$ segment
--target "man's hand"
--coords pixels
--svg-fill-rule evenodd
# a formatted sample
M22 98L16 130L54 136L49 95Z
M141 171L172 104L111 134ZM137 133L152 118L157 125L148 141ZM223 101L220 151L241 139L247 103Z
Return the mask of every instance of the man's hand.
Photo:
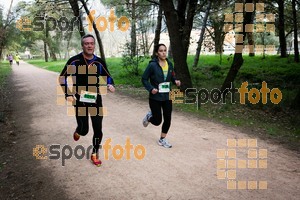
M159 91L155 88L153 89L152 89L151 93L154 94L155 94Z
M180 80L175 80L175 83L178 88L181 84Z
M71 102L75 101L75 100L74 96L69 96L65 99L69 102Z
M110 92L114 93L115 91L115 87L112 85L108 84L107 87Z

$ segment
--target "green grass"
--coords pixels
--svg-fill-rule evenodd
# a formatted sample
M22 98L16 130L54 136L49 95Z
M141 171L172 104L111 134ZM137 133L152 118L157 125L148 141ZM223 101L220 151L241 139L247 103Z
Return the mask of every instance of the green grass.
M38 67L52 71L57 72L61 72L61 71L66 63L66 61L65 60L53 61L46 62L43 60L28 60L25 62L27 62Z
M276 87L280 86L282 88L293 88L296 84L300 84L300 79L298 78L300 73L300 69L299 64L293 62L291 58L280 58L277 56L268 56L264 59L260 56L251 57L247 56L243 56L244 60L243 66L241 68L235 81L236 83L240 83L246 81L250 83L262 83L260 82L265 81L269 84ZM222 63L220 66L219 60L219 56L211 55L213 56L201 56L198 66L199 70L195 72L191 70L191 67L193 63L193 56L189 56L187 61L189 66L190 66L191 75L193 79L193 83L195 86L199 86L211 84L214 86L222 84L232 63L233 57L227 55L223 55Z
M5 114L7 114L3 111L5 111L7 101L6 100L7 92L6 88L7 84L7 78L9 74L10 74L12 69L10 65L7 61L3 61L5 62L0 62L0 97L1 101L0 108L0 122L4 122L6 119ZM2 167L0 164L0 172Z
M134 76L131 74L126 72L122 66L122 59L120 58L107 58L106 60L109 71L113 77L115 82L115 84L122 85L128 85L136 87L138 87L142 86L141 84L140 77L138 76ZM43 60L28 60L27 62L38 67L52 71L57 72L61 72L63 68L67 61L67 60L52 61L46 62ZM144 61L140 70L140 75L144 69L147 65L148 61Z
M260 90L262 81L266 81L270 89L278 87L283 94L283 98L279 105L273 105L270 101L265 105L261 103L253 105L248 102L244 105L239 104L239 99L237 94L236 103L217 104L208 103L202 106L197 110L195 105L177 104L173 105L175 109L195 115L199 117L213 120L231 126L249 130L255 133L263 133L274 138L280 138L287 142L299 144L300 132L300 115L289 109L290 104L294 98L300 85L300 64L293 63L293 57L281 58L277 56L268 56L264 59L260 56L251 57L247 56L243 56L244 62L234 82L235 88L238 88L246 80L249 84L248 89L255 87ZM220 88L232 64L233 56L223 55L221 65L219 55L201 55L198 65L197 71L192 70L194 56L188 56L187 62L190 70L193 86L198 89L205 88L209 90L216 88ZM148 96L141 83L141 75L148 63L149 59L147 59L139 66L140 76L135 76L127 72L122 66L122 58L107 58L107 62L108 68L117 85L119 92L141 99L146 100ZM46 63L42 60L30 60L29 63L52 71L60 72L67 61L50 62ZM131 87L140 88L135 90ZM254 83L258 85L250 85Z
M139 76L135 76L131 73L126 71L122 65L122 58L107 58L106 60L108 68L110 72L113 77L116 84L123 85L127 85L137 87L142 87L141 82L141 75L143 71L146 67L149 61L150 60L146 60L141 63L139 67Z
M7 77L10 73L12 69L7 61L3 62L0 62L0 88L2 88L6 83L6 79Z
M293 63L291 58L280 58L277 56L268 56L264 59L260 56L251 57L247 56L244 56L244 63L239 72L234 82L234 85L237 89L243 82L247 81L249 84L248 88L249 90L253 87L260 89L262 81L266 81L270 89L275 88L279 88L283 94L283 99L281 103L287 106L291 102L295 95L296 91L300 85L300 64ZM193 71L191 67L193 63L194 56L188 56L187 60L194 87L199 89L204 88L210 90L214 88L220 88L228 72L232 62L233 56L223 55L221 66L219 61L220 57L213 55L201 55L197 71ZM141 75L147 65L149 60L145 60L141 65L139 69L140 73L137 77L127 72L122 66L122 58L107 58L107 62L108 68L114 79L117 85L128 85L136 87L142 87L141 80L140 82ZM42 60L28 60L29 63L42 68L56 72L60 72L63 68L66 62L65 60L62 60L54 62L45 62ZM265 105L260 104L255 106L262 108ZM253 82L258 85L252 86Z

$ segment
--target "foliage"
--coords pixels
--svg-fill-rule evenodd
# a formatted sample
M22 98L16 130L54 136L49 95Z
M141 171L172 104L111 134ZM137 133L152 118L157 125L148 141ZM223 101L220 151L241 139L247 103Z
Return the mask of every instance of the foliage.
M7 77L10 73L12 69L9 63L7 62L9 61L3 61L5 62L0 62L0 91L6 83L6 81L5 83Z
M130 47L130 43L128 41L125 45L122 60L122 65L125 70L126 70L129 75L139 76L141 71L139 68L140 64L145 60L145 56L139 55L138 54L134 56L131 55ZM138 50L137 52L139 52Z

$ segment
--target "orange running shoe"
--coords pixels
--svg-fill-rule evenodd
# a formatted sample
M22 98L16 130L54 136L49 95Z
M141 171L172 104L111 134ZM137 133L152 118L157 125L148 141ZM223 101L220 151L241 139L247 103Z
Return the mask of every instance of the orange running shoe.
M73 137L74 141L78 141L80 139L80 135L75 131L73 135Z
M91 156L91 161L94 162L92 163L98 167L101 166L102 163L100 159L99 161L97 154L93 153Z

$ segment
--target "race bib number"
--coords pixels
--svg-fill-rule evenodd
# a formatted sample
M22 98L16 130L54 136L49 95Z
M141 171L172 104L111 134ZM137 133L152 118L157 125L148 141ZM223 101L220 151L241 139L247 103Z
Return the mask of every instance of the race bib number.
M164 83L160 83L159 86L159 93L166 93L170 92L170 82L162 82Z
M80 100L79 100L80 102L91 103L96 103L97 95L97 93L90 92L86 91L82 91L80 96Z

